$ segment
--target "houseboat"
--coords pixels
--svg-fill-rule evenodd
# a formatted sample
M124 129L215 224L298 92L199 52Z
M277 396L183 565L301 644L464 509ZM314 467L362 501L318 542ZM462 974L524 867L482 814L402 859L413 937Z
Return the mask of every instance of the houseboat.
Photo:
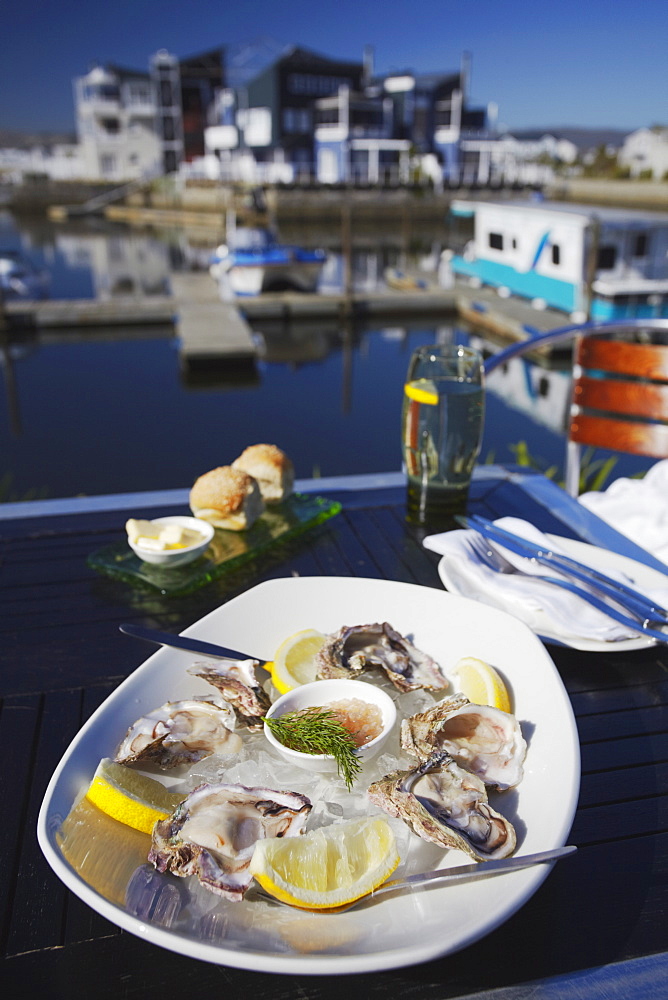
M565 312L577 323L586 319L604 321L631 318L668 318L668 214L542 201L510 202L458 201L450 206L454 220L469 216L473 222L473 235L460 252L453 255L450 265L456 280L495 287L501 297L515 296L530 300L535 308L550 308Z

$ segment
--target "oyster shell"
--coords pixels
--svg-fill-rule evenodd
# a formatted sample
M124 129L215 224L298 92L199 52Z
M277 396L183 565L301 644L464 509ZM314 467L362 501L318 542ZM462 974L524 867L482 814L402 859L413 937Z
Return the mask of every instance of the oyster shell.
M523 764L528 746L522 735L520 724L513 715L489 706L472 704L464 695L456 695L445 699L423 712L401 721L401 747L421 760L426 760L436 751L445 750L463 767L475 774L487 784L503 789L517 785L523 777Z
M378 667L383 669L396 688L403 692L423 688L440 690L448 687L448 681L438 664L430 656L419 650L407 639L401 635L386 622L356 626L344 626L336 633L330 636L317 655L317 678L324 679L343 677L355 678L367 668Z
M165 768L194 763L214 753L234 753L239 751L242 744L241 737L233 731L236 721L233 709L225 702L213 696L209 698L201 698L167 703L139 718L128 730L116 753L115 761L129 765L140 761L149 762Z
M194 874L207 889L234 901L240 901L253 879L249 867L255 844L261 838L302 835L312 805L309 799L299 793L276 791L268 788L219 783L212 784L204 783L191 792L170 817L155 824L148 859L157 870L184 877Z
M516 845L516 835L512 824L489 805L484 783L474 775L460 767L447 752L438 752L412 770L393 772L371 785L368 790L369 800L392 816L400 818L421 838L447 848L460 849L477 861L506 857L512 854Z
M252 730L261 730L263 726L263 718L271 704L270 699L261 687L255 674L255 667L259 664L255 659L239 660L220 660L213 663L195 663L188 669L189 673L202 678L219 690L225 700L232 705L238 721Z

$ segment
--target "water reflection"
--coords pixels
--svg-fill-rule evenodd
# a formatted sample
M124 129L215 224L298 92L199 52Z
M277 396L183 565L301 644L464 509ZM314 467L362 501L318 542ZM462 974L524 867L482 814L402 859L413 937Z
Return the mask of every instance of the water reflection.
M487 353L499 349L492 335L454 321L438 322L433 318L365 320L346 314L309 320L253 320L252 325L257 351L255 360L185 367L174 327L154 325L39 330L15 327L0 334L0 478L11 476L13 499L36 489L52 497L187 486L207 468L225 463L254 441L273 440L292 456L299 477L391 471L401 466L398 426L403 383L410 353L418 344L468 340ZM135 231L100 220L81 220L57 226L43 218L17 223L0 212L0 239L31 254L36 264L49 263L54 297L67 298L162 295L174 270L203 270L220 233L180 229ZM482 460L514 461L513 444L523 441L542 467L563 466L565 418L570 380L568 360L530 361L518 358L491 374ZM284 239L324 248L330 253L322 284L330 291L341 290L349 280L358 291L378 288L387 267L416 267L437 259L443 233L440 219L418 232L402 227L355 228L350 234L350 268L342 256L341 230L312 227L282 231ZM60 448L49 443L55 433Z

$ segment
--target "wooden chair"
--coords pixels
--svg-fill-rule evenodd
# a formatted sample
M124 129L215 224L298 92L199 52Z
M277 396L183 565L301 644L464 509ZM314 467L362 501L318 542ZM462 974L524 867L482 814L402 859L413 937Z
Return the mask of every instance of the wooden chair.
M573 497L579 493L580 453L583 445L609 450L659 458L668 457L668 345L604 339L599 335L589 336L585 335L575 344L572 399L566 450L566 489Z

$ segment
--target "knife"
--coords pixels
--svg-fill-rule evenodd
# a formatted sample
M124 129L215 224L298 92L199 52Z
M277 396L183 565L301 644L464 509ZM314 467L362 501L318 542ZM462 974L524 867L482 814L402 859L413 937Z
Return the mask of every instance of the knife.
M234 661L253 659L259 666L264 666L267 661L233 649L204 641L192 638L161 631L138 624L124 624L119 625L120 631L130 636L152 642L159 645L167 646L221 659L236 660Z
M664 625L668 624L668 615L665 609L656 604L646 595L586 564L581 563L566 555L518 536L484 518L473 515L465 518L457 517L458 521L499 545L504 546L515 554L579 580L593 587L623 606L629 611L639 615L650 623Z

